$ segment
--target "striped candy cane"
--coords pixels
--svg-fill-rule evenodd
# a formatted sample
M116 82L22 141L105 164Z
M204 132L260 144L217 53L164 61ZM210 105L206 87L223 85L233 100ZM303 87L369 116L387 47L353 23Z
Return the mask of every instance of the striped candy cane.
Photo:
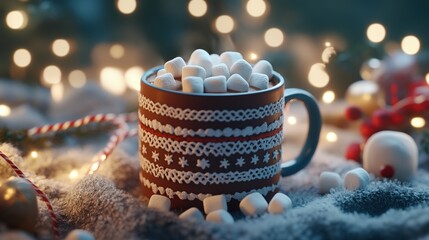
M28 179L25 175L9 157L0 150L0 155L8 164L11 168L12 168L16 175L26 180L30 183L37 194L40 198L46 205L47 206L51 221L52 221L52 228L55 238L55 239L59 239L58 222L52 206L49 200L42 190L35 185L32 181Z

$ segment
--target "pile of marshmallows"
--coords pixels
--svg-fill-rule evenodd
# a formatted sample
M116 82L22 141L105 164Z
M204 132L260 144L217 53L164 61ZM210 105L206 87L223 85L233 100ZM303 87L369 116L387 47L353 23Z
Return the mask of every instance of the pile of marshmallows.
M356 168L349 171L344 175L344 179L342 179L338 173L334 172L330 172L326 171L321 173L320 177L319 188L319 193L324 194L330 193L331 189L339 189L343 187L347 190L353 191L361 189L367 186L370 181L370 177L368 173L365 169L361 168Z
M268 211L271 214L279 214L283 213L287 210L292 208L292 201L288 196L282 193L276 193L269 203L269 205L260 192L253 192L242 199L239 205L240 210L245 216L252 217L260 215ZM179 219L185 219L200 222L204 221L204 218L207 222L222 223L234 223L234 219L227 209L227 202L225 196L221 194L208 197L203 200L204 213L206 214L206 218L198 208L194 207L190 208L179 215ZM162 195L152 195L149 201L148 208L156 209L162 211L170 211L170 199Z
M210 54L202 49L197 49L191 55L187 63L180 56L166 62L163 69L159 70L153 83L156 87L172 90L180 90L184 92L195 93L216 93L237 92L248 92L252 87L256 90L261 90L269 88L269 80L273 74L273 67L267 60L261 60L253 66L246 61L239 52L234 52L230 51L224 52L220 55L216 54Z

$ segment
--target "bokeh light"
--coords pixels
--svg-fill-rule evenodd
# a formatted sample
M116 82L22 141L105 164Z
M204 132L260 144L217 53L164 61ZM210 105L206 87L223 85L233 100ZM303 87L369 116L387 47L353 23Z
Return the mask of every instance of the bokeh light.
M119 59L123 57L125 53L125 48L120 44L115 44L110 47L110 51L109 51L111 56L113 57L111 58Z
M325 92L324 93L322 96L322 101L325 103L332 103L335 99L335 93L333 91L329 90Z
M367 37L371 42L378 43L384 40L384 39L386 35L386 31L385 27L381 24L377 23L374 23L368 26L366 34L367 34Z
M16 66L23 68L28 66L31 62L31 56L30 52L26 49L18 49L14 52L13 56L13 60Z
M11 113L11 108L8 106L4 104L0 104L0 117L6 117L10 115Z
M406 53L406 54L413 55L417 53L420 49L420 43L419 39L415 36L411 35L404 37L401 42L401 45L402 51Z
M266 5L265 1L261 0L249 0L246 5L246 9L250 16L251 15L253 17L259 17L263 15L266 11L267 6Z
M291 125L295 125L297 122L297 118L293 116L289 116L287 119L288 124Z
M68 77L69 83L72 87L76 88L80 88L84 86L85 85L87 80L86 76L84 72L80 70L74 70L70 72Z
M313 86L318 88L322 88L326 86L329 82L330 78L328 74L326 73L325 69L325 65L321 63L316 63L311 66L308 76L309 83Z
M429 84L429 74L428 72L425 76L426 83Z
M100 72L100 78L101 86L109 92L115 95L122 95L126 90L126 84L124 80L124 76L123 71L118 68L112 67L104 67Z
M125 79L127 86L131 89L138 91L140 90L140 80L144 72L144 69L138 66L136 66L129 68L125 73Z
M43 82L41 83L45 83L47 85L52 85L60 83L61 81L62 74L60 69L56 66L54 65L50 65L46 67L45 68L42 73L42 78Z
M6 23L9 28L16 30L23 29L27 26L28 22L28 18L27 14L23 11L17 10L16 10L9 12L6 16Z
M267 45L271 47L278 47L283 43L284 39L284 35L282 31L280 29L276 28L271 28L267 30L264 35L264 39Z
M69 174L69 179L76 179L77 178L79 174L77 170L73 169L75 170L72 170Z
M248 57L251 61L255 61L258 60L258 55L255 53L254 52L250 52L248 55Z
M207 11L207 3L203 0L191 0L188 4L188 10L191 15L195 17L201 17L205 15Z
M30 152L30 155L33 159L38 157L38 152L34 150Z
M136 10L137 4L136 0L118 0L117 3L117 7L120 12L124 14L130 14L134 12Z
M50 90L51 92L51 96L54 102L59 102L63 99L64 93L64 86L61 82L56 84L55 84L51 86Z
M336 133L331 131L332 132L328 132L326 135L326 140L329 142L337 142L338 138L337 134Z
M221 33L226 34L230 33L234 28L234 21L231 16L225 15L221 15L216 19L215 24L216 29Z
M68 41L64 39L56 39L52 44L52 50L53 52L56 56L63 57L70 53L70 45Z
M410 120L411 127L412 125L415 128L422 128L424 127L426 123L424 118L420 117L415 117Z

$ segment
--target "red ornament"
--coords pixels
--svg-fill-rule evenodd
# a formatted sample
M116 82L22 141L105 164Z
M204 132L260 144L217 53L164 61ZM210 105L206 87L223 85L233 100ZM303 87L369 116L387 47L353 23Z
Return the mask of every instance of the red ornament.
M380 128L385 128L389 126L392 122L391 115L392 112L390 110L384 109L379 109L374 112L371 118L371 121L374 126Z
M383 165L380 169L380 175L383 177L388 178L392 178L394 174L394 168L390 165L386 164L388 165Z
M360 143L351 143L347 148L346 150L345 157L348 161L349 160L355 161L359 163L361 162L361 147Z
M347 120L353 121L357 120L361 118L363 114L362 110L359 107L355 106L350 106L346 108L345 112L345 116Z
M361 135L366 139L367 139L375 133L381 130L381 129L373 125L371 121L365 120L367 121L362 122L360 129Z

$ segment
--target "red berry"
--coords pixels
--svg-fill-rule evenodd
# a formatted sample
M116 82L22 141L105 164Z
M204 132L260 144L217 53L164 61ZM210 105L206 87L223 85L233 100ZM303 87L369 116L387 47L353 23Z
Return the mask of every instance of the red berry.
M381 130L375 126L369 121L368 120L363 122L362 123L360 129L361 135L366 139L367 139L375 133Z
M388 178L392 178L394 174L394 168L390 165L386 164L386 165L381 166L380 171L380 175L383 177Z
M372 124L376 127L385 129L392 123L391 116L391 111L390 111L386 109L379 109L374 112L371 118L371 120Z
M357 120L361 118L363 114L362 110L359 107L355 106L349 106L345 111L345 116L347 120L353 121Z
M347 148L346 150L345 157L348 160L356 161L357 162L361 162L361 148L360 143L351 143Z
M399 128L400 128L405 121L405 119L404 115L399 112L392 112L391 115L391 122L394 127Z

